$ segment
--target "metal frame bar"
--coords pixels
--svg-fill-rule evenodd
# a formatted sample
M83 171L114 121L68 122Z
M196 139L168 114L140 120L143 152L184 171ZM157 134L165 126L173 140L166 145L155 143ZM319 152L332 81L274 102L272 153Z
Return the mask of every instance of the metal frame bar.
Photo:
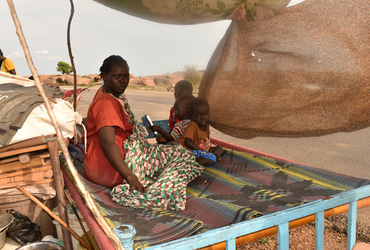
M348 226L347 245L347 249L352 249L355 244L356 238L356 232L357 206L357 201L354 201L349 203L348 220Z
M148 248L148 250L160 249L163 250L170 250L174 249L181 250L196 249L212 245L217 243L226 241L226 249L235 249L235 240L237 237L249 234L278 225L278 250L289 250L289 222L309 215L316 214L317 228L316 233L320 234L316 242L316 249L323 249L323 215L325 210L340 206L340 205L349 204L349 212L348 237L347 250L351 249L355 243L356 227L357 201L364 198L370 197L370 185L362 187L335 195L330 199L314 201L300 206L271 214L247 221L224 227L204 233L158 245Z
M315 214L315 250L324 250L324 211L320 211Z

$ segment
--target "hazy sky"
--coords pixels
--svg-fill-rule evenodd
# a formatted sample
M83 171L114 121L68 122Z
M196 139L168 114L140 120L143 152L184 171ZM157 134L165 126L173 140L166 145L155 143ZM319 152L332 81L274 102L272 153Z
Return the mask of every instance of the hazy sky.
M184 70L184 65L195 65L199 69L205 69L210 57L229 25L231 21L222 21L204 24L190 25L170 25L157 23L130 16L103 6L91 0L74 0L75 12L71 28L71 42L77 73L82 75L87 74L98 73L104 59L113 54L120 55L129 62L130 72L137 76L158 75ZM34 64L39 74L57 74L56 65L60 61L70 62L67 45L67 25L70 13L70 0L13 0ZM15 65L18 75L23 76L31 75L29 68L24 56L6 0L0 0L0 14L1 26L0 45L5 57L11 58ZM300 2L303 0L292 0L292 2Z

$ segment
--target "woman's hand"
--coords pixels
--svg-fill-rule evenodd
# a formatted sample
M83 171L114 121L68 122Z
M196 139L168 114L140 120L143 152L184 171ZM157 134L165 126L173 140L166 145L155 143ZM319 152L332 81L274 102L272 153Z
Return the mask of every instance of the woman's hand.
M132 176L128 176L126 180L127 180L127 181L130 186L130 191L135 190L140 191L138 192L145 193L146 191L146 189L137 178L135 175L130 175Z

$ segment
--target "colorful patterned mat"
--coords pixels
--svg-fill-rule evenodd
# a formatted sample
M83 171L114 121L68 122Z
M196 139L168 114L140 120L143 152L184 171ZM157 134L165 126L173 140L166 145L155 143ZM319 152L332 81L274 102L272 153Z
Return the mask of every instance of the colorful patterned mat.
M186 210L179 212L160 210L153 210L131 209L118 205L110 199L109 189L93 183L83 178L93 197L97 202L102 213L112 227L122 222L136 226L137 233L135 240L135 249L143 249L149 246L188 236L195 233L201 233L216 228L247 220L255 216L260 216L276 212L312 201L327 198L339 193L369 184L370 180L361 179L303 165L226 148L227 152L215 166L205 168L203 175L197 178L189 184L187 191L187 199ZM75 167L83 174L83 164L75 160Z

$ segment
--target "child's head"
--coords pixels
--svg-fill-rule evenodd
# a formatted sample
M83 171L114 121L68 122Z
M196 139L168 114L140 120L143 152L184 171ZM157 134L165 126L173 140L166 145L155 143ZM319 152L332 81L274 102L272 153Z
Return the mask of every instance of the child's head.
M191 83L189 81L185 80L180 80L182 81L177 82L175 86L175 90L174 95L176 100L179 96L184 95L191 95L193 91L193 87Z
M191 102L196 98L194 96L190 94L185 94L187 95L182 95L177 98L174 104L174 114L176 118L180 120L189 119L191 118L190 107Z
M205 128L205 126L209 124L209 119L210 107L208 101L204 98L197 97L199 98L195 98L191 103L190 109L191 115L191 120L196 123L197 123L200 128L202 129L202 127Z

